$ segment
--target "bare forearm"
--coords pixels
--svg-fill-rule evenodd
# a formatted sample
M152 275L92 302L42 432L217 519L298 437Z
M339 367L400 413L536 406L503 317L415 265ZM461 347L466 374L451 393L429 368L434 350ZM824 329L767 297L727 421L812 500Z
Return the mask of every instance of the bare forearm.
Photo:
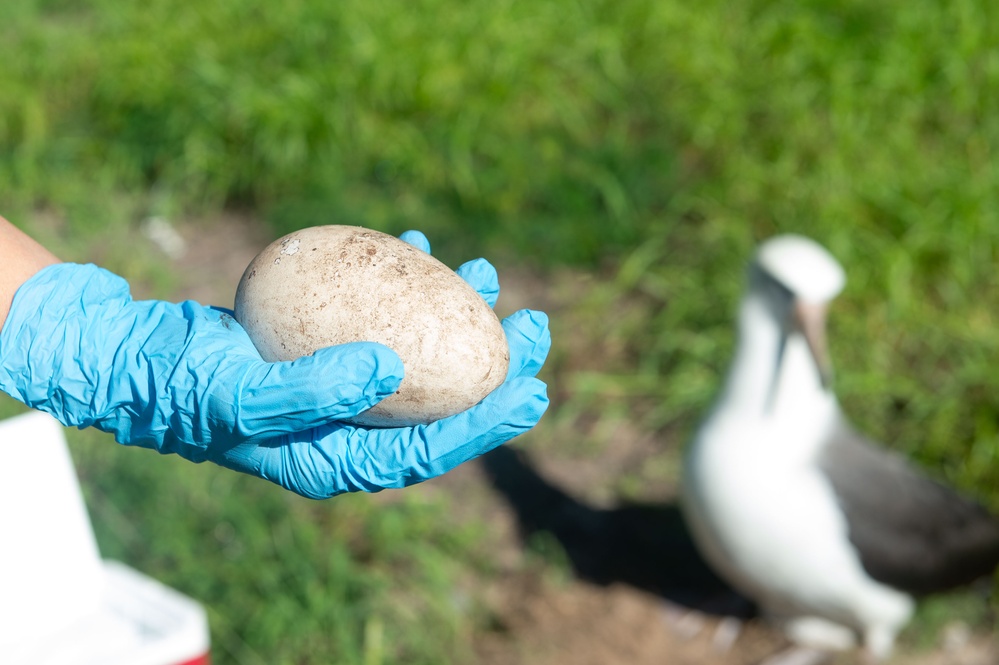
M0 327L1 329L9 311L14 294L23 283L44 267L61 262L53 254L2 217L0 217Z

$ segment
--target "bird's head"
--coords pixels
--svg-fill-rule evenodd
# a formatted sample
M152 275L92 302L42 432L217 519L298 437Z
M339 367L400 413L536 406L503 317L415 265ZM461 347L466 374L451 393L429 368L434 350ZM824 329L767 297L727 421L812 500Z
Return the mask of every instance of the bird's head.
M778 370L783 354L784 343L791 334L800 333L804 338L818 369L823 386L829 387L831 380L831 368L826 341L825 324L828 304L845 286L845 271L832 255L818 243L799 235L781 235L769 239L760 246L750 269L750 289L760 296L782 328L782 346L778 358Z

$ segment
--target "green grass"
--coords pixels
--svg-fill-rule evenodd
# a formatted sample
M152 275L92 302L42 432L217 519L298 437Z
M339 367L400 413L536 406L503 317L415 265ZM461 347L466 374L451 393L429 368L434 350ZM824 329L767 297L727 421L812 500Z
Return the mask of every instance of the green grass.
M547 454L588 454L619 421L661 434L668 447L682 443L716 390L732 345L732 319L746 261L758 241L778 231L806 232L828 246L849 271L848 287L832 311L832 347L841 401L860 426L999 510L999 279L995 268L999 257L999 9L986 0L937 2L839 0L667 3L650 0L469 0L221 1L8 0L0 12L0 211L77 257L89 255L132 278L168 284L165 268L104 241L127 236L144 215L206 213L224 206L247 208L268 219L276 233L319 223L359 223L393 232L420 227L449 264L475 253L540 269L565 309L553 322L555 348L547 370L555 405L533 441ZM94 500L141 527L141 539L107 526L100 536L111 552L160 572L217 608L213 616L221 662L305 662L321 653L344 662L438 662L466 640L475 620L449 606L449 589L478 556L475 544L444 527L448 507L347 497L316 507L214 470L149 460L148 453L74 442ZM591 278L560 282L565 265ZM579 443L580 428L595 421L590 440ZM265 520L242 515L249 501ZM663 462L662 475L673 481L676 466ZM276 634L297 635L279 651Z

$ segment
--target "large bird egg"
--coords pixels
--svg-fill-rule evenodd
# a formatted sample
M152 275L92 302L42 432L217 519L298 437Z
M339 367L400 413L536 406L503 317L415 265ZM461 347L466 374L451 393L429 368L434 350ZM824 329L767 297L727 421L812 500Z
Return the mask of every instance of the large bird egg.
M427 423L464 411L480 401L504 381L509 367L509 349L502 326L491 308L473 288L440 261L396 237L362 227L333 225L306 228L277 239L249 263L236 290L235 315L265 361L294 360L324 347L359 341L379 342L394 350L402 360L405 375L398 392L350 420L356 425L381 427L406 426ZM331 367L330 384L342 380Z

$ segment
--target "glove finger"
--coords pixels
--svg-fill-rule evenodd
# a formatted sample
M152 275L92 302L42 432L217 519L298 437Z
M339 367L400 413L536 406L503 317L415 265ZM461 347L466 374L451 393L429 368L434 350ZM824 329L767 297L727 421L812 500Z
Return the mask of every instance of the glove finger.
M524 309L519 311L504 319L502 324L510 350L510 363L508 378L525 376L530 377L536 376L545 362L551 346L551 337L548 317L544 312Z
M303 431L358 414L397 391L404 374L402 362L392 349L379 344L365 342L340 345L317 350L313 355L286 362L273 363L255 362L240 387L235 416L235 430L247 438L271 437L282 434Z
M484 453L528 430L538 422L548 405L545 383L525 376L506 382L477 405L466 411L430 424L409 428L374 430L344 428L334 429L317 445L331 449L330 458L340 458L338 484L342 484L348 491L376 491L386 488L400 488L421 482L444 473L458 465ZM346 450L338 447L338 437L346 436Z
M398 238L430 255L431 249L429 241L422 232L414 230L408 230L400 235Z
M455 272L475 289L491 307L495 306L499 296L500 288L496 268L483 258L480 258L464 263Z
M470 409L449 418L417 428L407 450L418 456L412 465L421 481L440 475L495 448L534 427L547 409L549 401L545 384L534 377L518 377L504 383L480 403Z

